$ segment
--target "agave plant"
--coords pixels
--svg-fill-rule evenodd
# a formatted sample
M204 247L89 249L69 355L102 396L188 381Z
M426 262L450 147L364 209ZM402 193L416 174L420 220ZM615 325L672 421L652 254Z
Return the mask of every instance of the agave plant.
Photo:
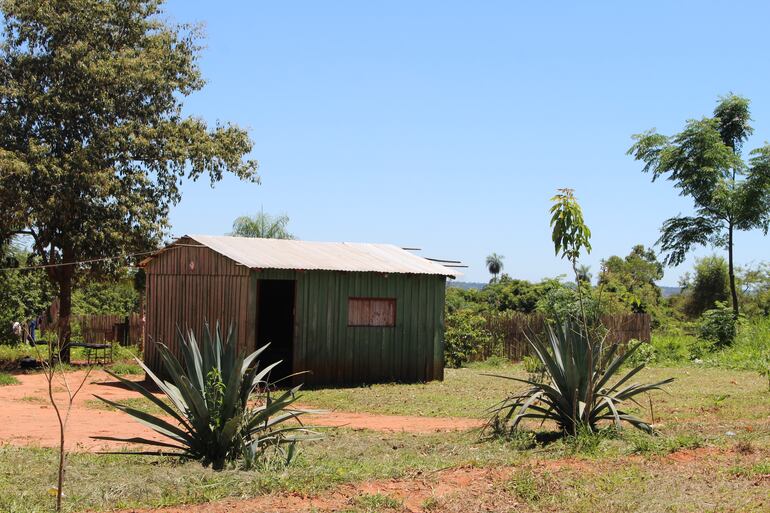
M166 449L176 449L178 455L196 459L216 470L223 469L226 463L239 460L253 461L271 448L283 453L288 461L294 453L294 445L297 441L319 438L318 434L304 427L298 417L309 411L292 408L301 385L271 396L270 372L280 361L260 369L257 358L267 345L246 356L237 350L234 332L231 326L223 343L218 323L213 337L206 324L200 348L192 331L185 338L180 332L179 341L183 362L179 361L166 345L158 344L159 352L170 380L162 380L138 359L138 363L168 399L168 404L139 384L107 371L110 375L154 404L164 412L164 417L157 416L96 396L100 400L128 414L144 425L167 438L169 442L140 438L122 439L111 437L93 437L97 439L141 443Z
M623 375L619 375L624 363L636 351L640 344L635 344L622 354L618 354L619 344L615 343L605 347L603 338L592 344L593 333L573 322L548 326L546 340L528 336L528 341L536 356L545 368L545 378L541 380L523 379L506 376L496 376L528 384L529 388L523 392L507 398L491 409L494 415L490 421L490 426L499 426L501 422L511 431L515 430L523 419L554 420L563 432L574 435L581 429L595 431L599 422L607 420L613 422L619 430L625 422L650 433L653 429L648 423L626 411L625 406L639 395L657 389L673 381L672 378L649 384L630 383L631 379L644 368L644 364L638 365Z

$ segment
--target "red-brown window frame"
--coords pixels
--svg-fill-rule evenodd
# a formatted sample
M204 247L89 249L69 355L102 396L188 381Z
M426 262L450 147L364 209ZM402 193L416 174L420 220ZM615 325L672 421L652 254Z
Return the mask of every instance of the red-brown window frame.
M353 297L349 297L347 304L347 327L362 327L385 328L394 328L397 323L397 299L392 297L360 297L357 296ZM392 313L392 324L371 324L371 320L369 323L353 324L350 317L352 303L357 301L382 302L386 302L391 304Z

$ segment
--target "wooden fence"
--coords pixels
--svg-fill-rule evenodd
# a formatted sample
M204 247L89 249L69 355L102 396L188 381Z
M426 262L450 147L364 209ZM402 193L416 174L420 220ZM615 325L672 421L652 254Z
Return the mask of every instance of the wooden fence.
M494 315L487 317L487 327L492 335L492 341L482 346L472 359L477 360L483 360L497 354L513 361L518 361L529 354L528 336L545 336L545 330L544 317L539 314L521 314L513 313ZM619 342L622 345L633 339L649 342L651 338L651 319L649 314L614 314L602 316L602 323L607 330L607 342Z
M128 316L112 315L72 315L70 323L74 341L89 343L102 343L106 341L116 341L123 345L136 345L143 348L143 323L141 314L135 313ZM44 332L52 335L57 331L58 317L51 320L45 319L39 328Z
M137 345L141 347L143 331L142 318L140 314L135 313L128 316L110 315L91 315L73 316L72 321L73 327L76 323L80 328L80 332L84 342L89 343L99 343L107 341L117 341L122 345ZM127 321L127 334L118 326L122 325L125 326Z

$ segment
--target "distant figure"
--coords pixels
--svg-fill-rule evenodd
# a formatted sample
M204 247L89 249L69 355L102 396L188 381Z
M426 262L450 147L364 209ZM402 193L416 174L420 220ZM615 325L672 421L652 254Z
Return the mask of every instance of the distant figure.
M34 347L36 343L36 330L38 322L37 316L30 321L28 325L29 329L29 334L28 332L27 340L30 344L30 345Z
M17 337L19 342L21 342L22 338L22 325L18 321L14 321L12 328L13 334Z

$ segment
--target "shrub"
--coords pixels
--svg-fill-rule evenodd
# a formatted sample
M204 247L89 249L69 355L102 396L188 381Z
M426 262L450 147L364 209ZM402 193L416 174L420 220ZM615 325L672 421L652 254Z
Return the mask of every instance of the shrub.
M636 341L632 340L627 344L632 345L637 344L637 349L628 357L627 364L632 366L647 365L656 360L657 352L655 348L651 343L643 342L640 343Z
M673 331L657 332L653 333L651 343L656 355L656 362L661 363L675 363L687 361L691 358L691 346L699 341L694 337L680 331L672 330Z
M624 363L638 350L639 344L634 345L622 355L615 356L619 345L615 343L605 349L603 339L592 340L592 332L571 322L560 325L548 325L547 340L529 339L530 347L546 369L546 379L538 380L498 376L530 385L525 391L507 398L491 409L494 415L489 424L499 423L499 416L504 417L510 431L516 430L523 419L553 420L565 434L574 435L584 431L595 432L600 421L605 420L613 421L616 428L621 429L621 422L627 422L640 429L651 432L651 426L639 418L628 413L622 409L624 402L633 401L640 394L654 390L673 381L672 378L649 384L628 383L632 377L644 368L644 364L638 365L611 384Z
M707 310L702 314L698 328L699 338L704 341L711 343L717 348L721 348L731 345L735 339L737 332L737 321L734 317L732 309L723 302L717 302L715 308Z
M227 462L243 461L249 467L263 460L273 459L278 452L288 464L294 455L296 441L319 437L304 428L297 418L307 412L290 407L298 398L299 386L274 395L270 392L269 373L280 361L267 366L260 370L257 358L267 345L247 356L238 353L234 331L230 328L226 341L222 341L218 324L213 338L206 324L200 349L192 331L186 339L180 335L179 343L184 363L180 362L165 345L159 343L158 348L170 381L161 380L137 358L138 363L166 396L170 404L156 397L140 384L123 378L113 372L105 371L129 388L138 392L162 410L172 421L96 396L102 401L128 414L160 434L170 439L170 443L138 438L128 440L111 437L94 437L105 440L138 442L159 447L178 449L178 455L198 460L216 470L222 470ZM296 425L283 425L288 421L297 421ZM249 403L256 400L257 405L252 407Z
M484 345L491 343L492 337L487 328L487 321L483 316L476 314L469 310L460 310L447 316L446 321L444 358L446 366L457 368L468 362L473 355L477 354Z

